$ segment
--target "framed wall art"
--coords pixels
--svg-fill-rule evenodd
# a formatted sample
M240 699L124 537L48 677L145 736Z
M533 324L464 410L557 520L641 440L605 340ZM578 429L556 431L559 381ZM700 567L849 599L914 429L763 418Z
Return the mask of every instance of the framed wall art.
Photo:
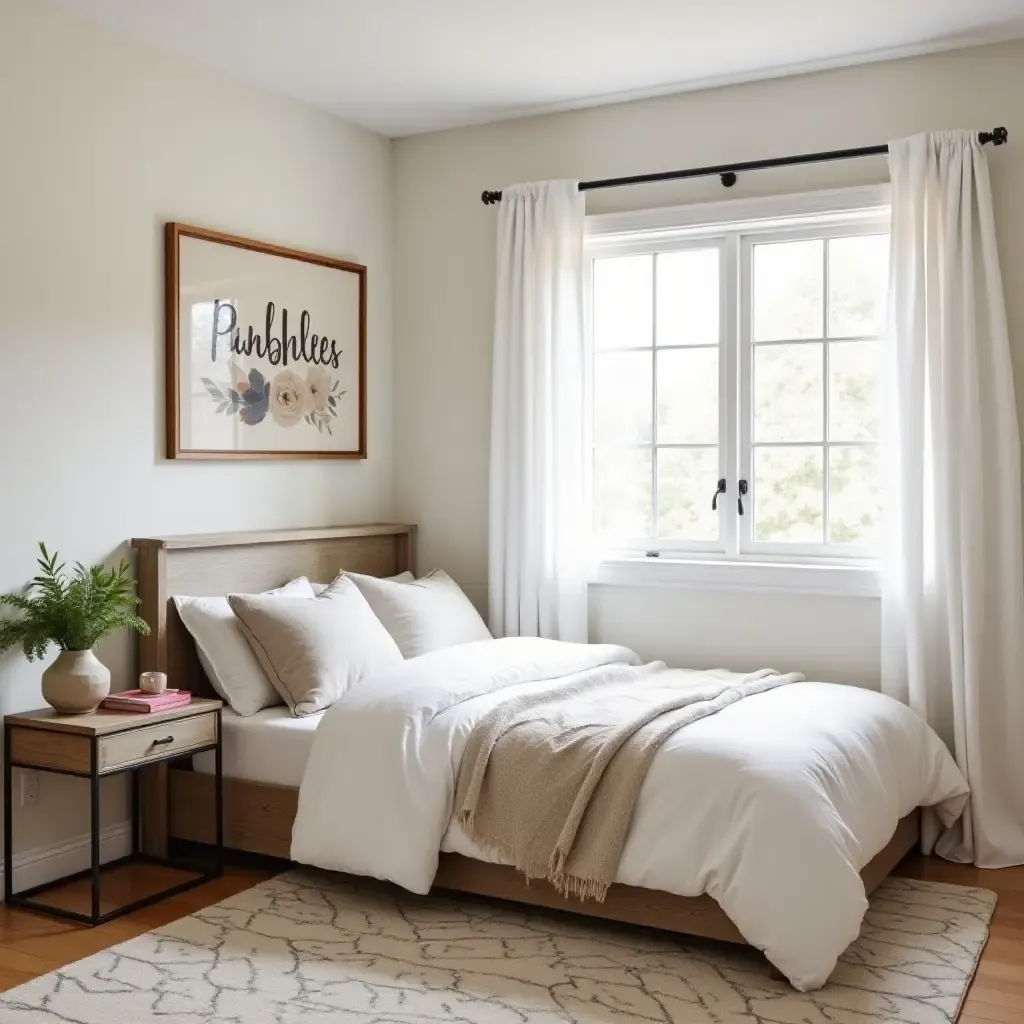
M166 224L166 291L167 457L174 459L366 459L366 268L361 265L175 223Z

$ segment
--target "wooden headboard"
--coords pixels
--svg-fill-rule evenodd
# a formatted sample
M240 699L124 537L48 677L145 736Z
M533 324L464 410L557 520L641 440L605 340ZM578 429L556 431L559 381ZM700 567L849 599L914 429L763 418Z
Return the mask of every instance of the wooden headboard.
M254 593L274 588L297 576L305 576L315 582L330 583L343 569L370 575L387 576L414 569L415 526L387 524L133 539L132 545L138 552L140 612L153 631L139 642L139 669L166 671L170 687L188 689L200 696L215 696L198 659L192 638L178 616L172 597L179 595L218 596L230 593Z

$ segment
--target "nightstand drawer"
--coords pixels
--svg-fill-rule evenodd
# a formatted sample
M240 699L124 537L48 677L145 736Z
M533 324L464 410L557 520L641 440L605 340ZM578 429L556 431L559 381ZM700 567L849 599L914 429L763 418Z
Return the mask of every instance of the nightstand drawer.
M102 737L98 740L98 771L102 773L131 764L141 764L151 759L162 758L174 752L186 752L194 748L213 744L217 738L217 717L214 713L195 716Z

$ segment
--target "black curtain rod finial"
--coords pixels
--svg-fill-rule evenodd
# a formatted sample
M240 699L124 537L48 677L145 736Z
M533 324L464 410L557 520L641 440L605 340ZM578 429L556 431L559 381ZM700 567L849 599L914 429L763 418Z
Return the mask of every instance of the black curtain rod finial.
M484 190L481 195L482 202L486 205L491 205L499 203L502 197L502 192L498 191Z
M1008 142L1008 130L1004 127L999 127L990 132L983 132L979 133L979 142L983 145L991 142L994 146L999 146Z

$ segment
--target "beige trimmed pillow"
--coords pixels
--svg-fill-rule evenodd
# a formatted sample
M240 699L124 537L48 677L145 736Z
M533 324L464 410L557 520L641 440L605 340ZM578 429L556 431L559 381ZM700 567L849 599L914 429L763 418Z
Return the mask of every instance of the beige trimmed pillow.
M267 707L280 706L281 698L265 675L225 597L204 597L174 596L174 601L180 618L194 639L199 660L209 681L217 694L240 716L250 716ZM263 596L311 600L315 592L307 578L300 577L277 589L263 592Z
M405 658L411 658L444 648L482 640L489 640L493 637L476 609L455 581L444 570L436 570L423 577L409 580L385 579L353 573L344 574L357 585L377 617L394 640Z
M402 663L403 656L354 583L340 576L321 596L307 600L291 600L259 595L228 595L228 601L269 680L297 718L325 710L343 696L350 687L366 677Z

